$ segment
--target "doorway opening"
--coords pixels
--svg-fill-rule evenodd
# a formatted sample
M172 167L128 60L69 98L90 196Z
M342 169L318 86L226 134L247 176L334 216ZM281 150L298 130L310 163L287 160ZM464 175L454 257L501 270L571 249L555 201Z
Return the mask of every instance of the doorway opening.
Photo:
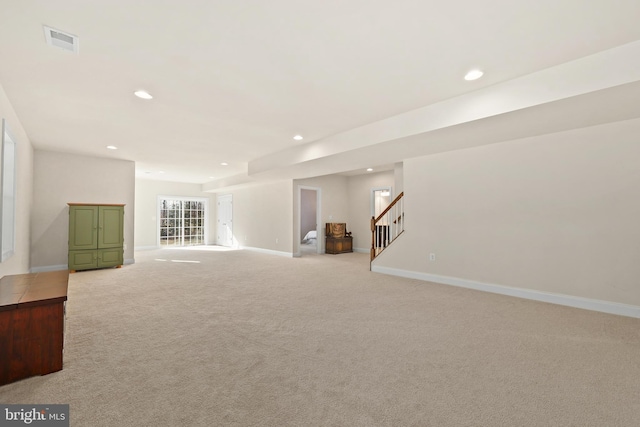
M371 213L372 217L376 218L388 207L392 200L392 187L380 187L376 188L371 188Z
M320 211L321 195L321 189L313 187L299 186L299 192L298 196L299 206L299 230L298 234L299 244L299 254L322 253L322 234L319 225L321 221Z

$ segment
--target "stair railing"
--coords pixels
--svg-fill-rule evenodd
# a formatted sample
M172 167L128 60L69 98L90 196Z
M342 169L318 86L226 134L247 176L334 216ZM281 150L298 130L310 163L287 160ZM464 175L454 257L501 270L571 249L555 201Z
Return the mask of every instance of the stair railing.
M371 242L370 261L372 261L404 231L404 213L403 198L404 192L401 192L379 216L371 218L371 227L372 237Z

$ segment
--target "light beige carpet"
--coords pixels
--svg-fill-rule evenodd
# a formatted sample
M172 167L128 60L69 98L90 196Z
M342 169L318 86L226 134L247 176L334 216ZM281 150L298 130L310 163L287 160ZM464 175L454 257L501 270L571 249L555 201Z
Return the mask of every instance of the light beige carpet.
M75 273L70 278L64 371L0 387L0 403L70 403L72 426L640 426L640 320L627 318L372 273L368 271L367 254L309 255L296 259L244 251L164 250L136 253L136 264L122 268Z

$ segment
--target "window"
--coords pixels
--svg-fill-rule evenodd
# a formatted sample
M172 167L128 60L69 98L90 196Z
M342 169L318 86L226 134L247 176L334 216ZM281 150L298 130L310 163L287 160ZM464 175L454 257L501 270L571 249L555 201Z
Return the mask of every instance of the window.
M15 220L16 186L15 180L16 168L16 146L15 142L11 137L8 130L6 120L2 120L2 144L1 163L2 167L1 180L1 190L2 194L0 214L0 232L1 236L0 241L1 248L0 263L6 260L14 253L15 239Z
M159 238L161 247L203 245L207 243L205 238L207 225L206 217L207 199L160 198L159 203Z

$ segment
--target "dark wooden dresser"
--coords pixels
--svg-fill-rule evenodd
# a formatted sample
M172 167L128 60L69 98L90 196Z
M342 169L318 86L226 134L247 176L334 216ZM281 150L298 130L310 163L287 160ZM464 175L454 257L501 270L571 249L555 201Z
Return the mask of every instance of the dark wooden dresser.
M4 276L0 281L0 385L37 375L43 375L61 370L63 365L64 321L69 272L65 270L61 271Z

